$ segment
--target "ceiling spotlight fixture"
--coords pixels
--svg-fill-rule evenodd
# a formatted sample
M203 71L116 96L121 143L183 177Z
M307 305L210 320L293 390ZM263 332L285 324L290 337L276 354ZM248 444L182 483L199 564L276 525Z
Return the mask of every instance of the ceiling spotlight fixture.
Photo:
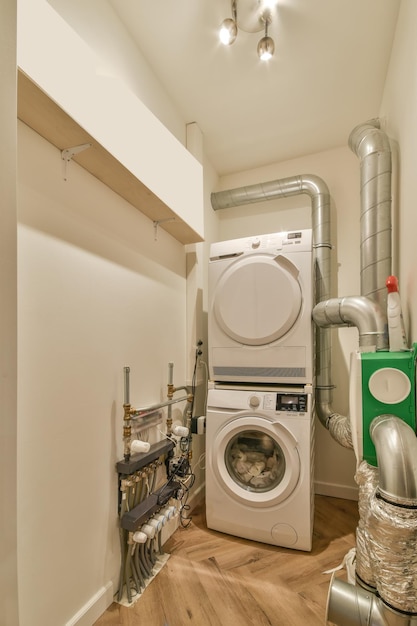
M273 12L276 7L277 0L231 0L231 6L232 18L228 18L223 21L220 27L219 34L220 41L225 45L229 45L233 44L237 37L238 29L248 33L254 33L264 30L264 37L259 41L257 49L260 60L268 60L273 56L275 47L273 39L268 34L268 29L272 19ZM237 7L239 1L239 15Z
M257 48L258 55L261 60L264 61L271 59L274 53L275 47L273 39L268 35L268 30L269 20L265 18L265 33L263 38L259 42Z
M232 14L233 18L228 18L223 21L220 27L219 34L220 41L225 45L229 45L233 44L236 38L238 30L237 25L237 0L232 0Z

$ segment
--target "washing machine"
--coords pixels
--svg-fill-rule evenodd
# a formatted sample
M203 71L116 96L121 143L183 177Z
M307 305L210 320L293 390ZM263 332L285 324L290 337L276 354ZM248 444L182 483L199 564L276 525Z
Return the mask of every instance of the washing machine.
M293 384L311 384L313 380L313 338L312 315L313 300L312 235L311 229L275 233L215 243L211 245L209 267L209 286L208 341L210 378L215 381L252 383Z
M312 399L311 386L284 388L251 387L250 389L221 387L211 384L208 394L208 401L206 425L206 515L208 528L232 535L273 545L307 551L311 551L314 511L313 468L314 450L314 421L312 417Z

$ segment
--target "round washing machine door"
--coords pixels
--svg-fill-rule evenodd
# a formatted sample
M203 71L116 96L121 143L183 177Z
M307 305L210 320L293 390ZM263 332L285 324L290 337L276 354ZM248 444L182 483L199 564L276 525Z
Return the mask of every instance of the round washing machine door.
M225 424L215 436L211 450L213 470L220 485L230 496L246 505L261 507L268 507L284 501L294 491L300 476L300 461L296 439L284 425L260 414L242 413L239 416Z
M213 311L218 324L225 334L237 342L247 345L264 345L279 339L291 329L300 314L302 303L302 293L298 278L298 269L286 257L279 255L274 258L263 255L251 255L232 263L220 278L215 289Z

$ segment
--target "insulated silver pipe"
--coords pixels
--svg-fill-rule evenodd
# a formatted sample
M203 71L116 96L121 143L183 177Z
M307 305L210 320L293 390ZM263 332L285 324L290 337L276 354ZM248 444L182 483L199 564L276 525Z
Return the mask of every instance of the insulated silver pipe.
M358 499L359 518L356 533L356 562L355 573L358 584L367 589L376 590L375 574L373 570L374 558L371 553L368 530L369 526L370 504L376 490L378 484L379 472L378 468L367 463L364 459L358 465L355 476L355 480L359 488Z
M417 506L417 438L413 429L400 418L393 415L381 415L373 420L370 426L370 435L375 446L378 461L379 473L379 480L378 491L384 499L394 504L413 507Z
M369 488L360 510L361 518L357 534L357 580L360 586L353 586L336 579L331 582L328 599L327 619L338 626L417 626L417 602L415 593L417 578L417 557L415 549L417 537L417 440L414 430L405 422L395 415L381 415L374 419L370 426L370 434L376 450L379 469L368 467L364 461L358 470L360 474L359 484L367 478L371 469L374 488ZM367 579L366 585L372 584L376 589L361 587L364 573ZM369 553L369 563L362 564L363 552Z

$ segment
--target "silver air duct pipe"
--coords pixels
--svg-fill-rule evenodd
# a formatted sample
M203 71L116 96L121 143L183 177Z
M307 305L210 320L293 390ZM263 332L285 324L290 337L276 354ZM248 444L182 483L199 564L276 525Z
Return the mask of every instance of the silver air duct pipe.
M310 197L312 205L312 228L314 252L315 280L315 291L316 303L330 298L331 269L330 264L331 239L330 234L330 195L326 183L320 178L314 175L300 175L239 188L218 192L211 194L211 202L214 210L222 209L285 197L306 194ZM325 427L329 429L335 438L348 447L352 447L350 431L346 418L337 414L331 407L333 386L331 380L331 337L330 330L327 325L322 328L317 328L316 339L316 400L315 404L317 415Z
M392 172L390 144L388 138L384 132L380 130L380 124L376 118L354 128L349 137L349 147L360 158L360 180L361 208L360 225L361 239L360 243L361 265L361 295L365 296L378 303L382 311L386 312L387 294L385 282L387 277L392 273L391 230L391 178Z
M318 326L356 325L359 330L359 344L362 349L383 349L388 347L386 313L386 279L391 273L391 152L388 138L380 129L378 120L371 120L354 129L349 136L349 147L360 158L361 216L361 297L337 299L319 303L313 310L313 319ZM350 423L347 418L334 417L329 419L329 431L336 440L347 447L352 447ZM338 430L334 431L336 425Z
M384 326L386 319L381 313L380 308L375 303L368 299L360 296L347 297L331 299L320 303L314 308L314 320L316 324L322 327L337 326L355 326L359 332L359 346L364 347L368 346L373 347L384 332Z
M339 626L417 626L417 617L399 612L385 605L381 599L358 586L354 586L340 579L334 578L329 592L327 608L327 621L326 623Z
M378 460L379 474L379 481L378 490L382 498L390 503L417 508L417 438L412 428L404 421L392 415L382 415L373 420L370 427L370 435L375 446Z
M367 585L355 586L334 578L330 586L327 609L327 621L338 626L417 626L417 520L416 516L417 498L417 438L412 428L397 416L383 415L374 419L369 429L376 449L379 469L379 484L369 497L369 509L366 513L366 527L363 537L365 541L364 550L372 555L369 565L374 589ZM358 585L364 582L357 578Z
M214 193L211 196L212 207L216 210L301 194L309 195L312 202L312 225L315 256L315 291L317 304L313 311L313 318L317 326L316 349L316 411L319 418L335 440L345 447L352 448L352 439L349 419L335 412L332 407L333 386L331 382L331 326L351 325L358 326L360 346L369 349L387 348L386 299L385 279L391 272L391 217L390 213L391 193L391 154L388 140L379 128L378 120L372 120L352 130L349 140L350 148L360 157L361 173L361 228L363 233L361 241L361 297L347 298L326 301L330 295L330 198L327 186L322 179L313 175L302 175ZM373 308L363 297L368 298L374 303Z

